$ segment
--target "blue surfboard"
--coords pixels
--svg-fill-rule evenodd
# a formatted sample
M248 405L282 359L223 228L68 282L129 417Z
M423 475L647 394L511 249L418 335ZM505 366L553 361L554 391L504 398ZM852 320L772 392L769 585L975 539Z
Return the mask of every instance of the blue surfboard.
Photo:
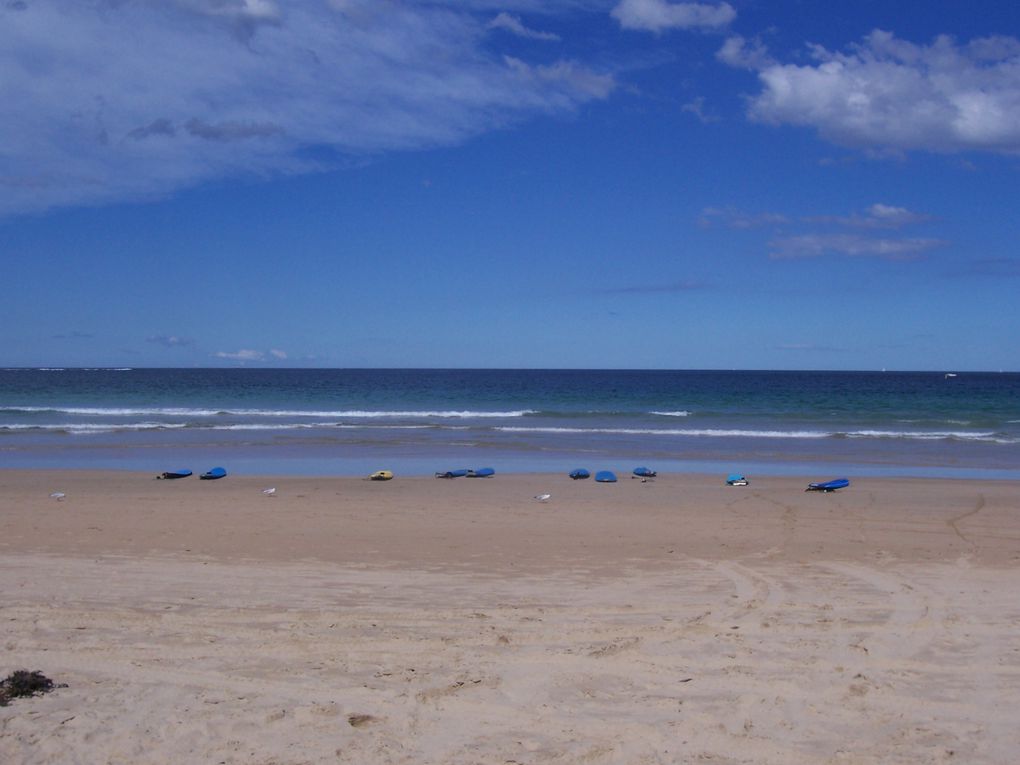
M456 470L435 473L435 478L446 478L450 479L454 478L467 476L469 472L467 469L458 469Z
M831 492L849 486L850 482L845 478L841 478L839 479L834 479L826 482L810 483L805 491L812 491Z
M477 469L467 471L467 477L483 478L492 476L495 472L494 468L488 467Z
M590 477L590 473L587 469L579 468L570 472L569 475L570 478L576 480L583 479L587 479Z
M612 471L604 470L596 473L595 478L595 482L617 482L617 477Z
M192 470L167 471L156 477L159 479L176 479L188 477L192 475Z
M656 472L646 467L638 467L633 470L633 475L637 477L654 477L658 474Z
M200 476L200 480L214 480L222 478L226 476L226 472L224 468L220 467L215 467Z

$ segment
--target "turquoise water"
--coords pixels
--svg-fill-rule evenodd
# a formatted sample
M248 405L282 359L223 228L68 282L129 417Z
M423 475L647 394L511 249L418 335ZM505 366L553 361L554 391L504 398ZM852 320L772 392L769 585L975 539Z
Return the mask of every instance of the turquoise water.
M21 369L0 371L0 458L6 467L96 467L154 471L182 467L203 470L222 463L228 470L267 474L360 474L384 467L406 474L491 464L498 471L565 470L578 466L624 470L642 463L661 470L774 473L839 472L1020 478L1020 373L921 373L541 370L491 370Z

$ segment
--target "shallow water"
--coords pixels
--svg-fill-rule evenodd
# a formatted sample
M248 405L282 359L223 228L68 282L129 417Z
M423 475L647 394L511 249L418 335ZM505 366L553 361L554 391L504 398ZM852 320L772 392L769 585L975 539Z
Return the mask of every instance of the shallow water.
M567 470L579 466L623 469L646 463L659 470L708 472L738 470L787 475L806 471L1020 478L1020 373L927 373L536 370L479 370L63 369L0 371L0 458L6 467L116 468L155 471L191 465L193 469L223 464L229 470L273 474L359 474L386 467L408 474L490 465L501 471Z

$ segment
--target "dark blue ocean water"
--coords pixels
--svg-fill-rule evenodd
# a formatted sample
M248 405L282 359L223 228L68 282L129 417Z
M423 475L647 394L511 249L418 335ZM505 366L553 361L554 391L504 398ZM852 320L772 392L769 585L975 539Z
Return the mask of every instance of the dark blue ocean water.
M0 371L0 467L99 467L158 471L187 467L197 471L221 464L236 473L357 475L385 467L406 474L426 474L450 468L492 466L499 471L558 471L580 466L626 471L641 463L662 471L896 474L1020 478L1020 373L926 373L687 371L508 370L16 369Z

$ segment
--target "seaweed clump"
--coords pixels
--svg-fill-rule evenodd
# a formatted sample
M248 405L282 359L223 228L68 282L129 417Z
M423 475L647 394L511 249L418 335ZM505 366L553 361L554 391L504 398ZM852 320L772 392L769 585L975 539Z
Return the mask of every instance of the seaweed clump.
M66 687L64 684L58 685L39 671L18 670L10 674L0 682L0 706L6 706L12 699L20 697L29 697L49 692L55 688Z

